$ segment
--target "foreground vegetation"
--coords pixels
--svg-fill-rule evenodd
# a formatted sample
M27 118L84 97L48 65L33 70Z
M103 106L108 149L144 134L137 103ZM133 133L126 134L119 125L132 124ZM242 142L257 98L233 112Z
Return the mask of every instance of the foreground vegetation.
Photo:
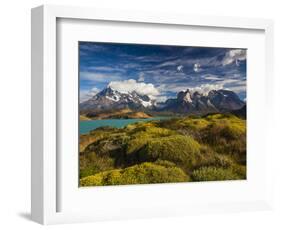
M213 114L202 117L198 117L192 116L159 121L141 122L128 125L124 128L119 128L103 127L92 131L88 134L80 136L80 186L91 186L133 184L200 181L235 180L246 179L246 121L233 115L221 114Z

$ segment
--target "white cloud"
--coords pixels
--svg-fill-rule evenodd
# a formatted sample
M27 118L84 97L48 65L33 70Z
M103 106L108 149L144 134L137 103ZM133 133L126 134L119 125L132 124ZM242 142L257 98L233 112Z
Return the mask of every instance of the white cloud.
M120 67L102 66L91 66L87 68L87 70L92 71L94 72L92 73L96 73L94 71L108 72L112 73L113 72L117 72L124 73L125 71L125 69Z
M128 79L130 80L118 81L112 81L107 85L111 88L124 93L131 92L135 91L141 95L147 95L151 97L152 98L154 98L159 95L159 93L158 89L155 88L153 84L150 83L148 84L141 82L137 82L137 81L133 79Z
M179 72L183 71L184 66L183 65L179 65L178 67L177 65L177 71L179 71Z
M207 75L202 75L202 80L206 80L213 81L210 83L204 83L204 81L199 84L199 86L194 85L193 82L187 83L180 82L168 83L168 84L164 82L159 86L157 87L159 91L161 94L169 92L176 93L189 89L192 91L198 91L201 93L205 94L209 92L211 90L215 90L224 89L233 91L236 93L246 92L246 79L241 79L239 76L241 75L233 75L232 78L227 78L227 79L211 74L205 74Z
M235 49L228 51L225 55L225 56L222 61L222 65L226 65L231 64L234 62L237 64L235 65L239 65L239 61L247 60L246 59L246 50L242 49Z
M181 83L171 83L169 84L161 84L157 89L161 92L165 93L166 92L170 92L177 93L181 91L185 91L188 87L185 85Z
M199 72L201 69L201 65L199 63L195 63L193 67L194 72Z
M245 92L246 90L246 79L242 80L238 79L225 79L221 81L220 82L223 86L225 89L233 91L236 93Z
M91 98L97 94L100 90L97 88L95 87L90 90L80 90L80 103L85 101Z
M228 85L237 84L241 82L241 80L237 79L223 79L219 82L222 83L224 85Z
M235 61L236 66L240 66L240 62L237 58Z
M245 91L246 86L244 85L234 85L236 86L231 86L225 87L225 89L230 90L236 93L246 92Z
M138 81L143 82L145 80L144 75L144 73L142 71L139 75Z
M157 102L164 102L169 98L167 96L161 95L154 98Z
M201 66L206 66L208 67L213 66L217 66L221 65L221 61L218 60L217 56L212 56L214 57L203 57L199 59L196 59L196 60L192 58L186 57L175 58L174 60L168 60L161 63L155 66L157 68L159 68L169 66L180 66L178 65L188 66L198 64ZM199 63L200 61L200 65Z
M221 80L221 78L220 78L216 75L210 74L206 74L208 75L203 75L203 78L206 80Z
M172 92L177 94L177 93L181 91L185 91L188 89L193 93L197 91L198 92L204 94L202 95L207 95L209 91L213 90L217 90L222 89L224 88L223 84L202 84L199 86L193 87L185 85L178 83L174 84L164 84L157 88L162 92Z
M80 72L80 79L82 80L86 80L96 82L106 82L110 81L119 80L121 79L121 76L117 74L107 73L95 73L86 71L84 72Z
M88 51L92 52L96 52L105 51L106 49L106 47L102 45L90 44L81 43L80 46L80 50Z
M79 100L80 98L80 103L86 101L90 98L88 95L88 90L80 90L80 96Z
M91 96L93 96L100 92L100 89L99 89L95 87L94 87L89 91L91 92L89 92Z
M206 95L210 92L208 91L215 90L223 89L223 85L221 84L203 84L201 85L196 87L190 88L188 89L192 92L196 92L196 91L203 94L204 95Z

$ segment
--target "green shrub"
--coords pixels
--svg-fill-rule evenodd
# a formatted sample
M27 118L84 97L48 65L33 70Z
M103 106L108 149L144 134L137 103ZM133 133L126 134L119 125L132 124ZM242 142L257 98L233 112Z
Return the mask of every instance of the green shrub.
M183 117L159 121L140 122L128 125L124 128L117 128L103 127L90 132L90 134L80 135L80 178L83 178L83 184L89 184L91 180L94 185L102 185L146 183L160 183L169 182L173 175L181 175L177 170L183 170L185 177L192 175L193 180L215 180L242 179L246 179L246 121L229 114L212 114L201 117L197 116ZM177 182L175 178L170 182ZM145 161L149 165L143 165Z
M228 155L223 154L219 154L213 151L213 149L208 146L204 145L201 144L200 150L202 158L201 159L196 166L196 168L202 167L205 166L213 166L218 167L227 168L235 164L234 160Z
M219 142L222 138L223 139L226 141L236 140L243 136L245 136L245 127L244 127L241 125L234 124L227 122L218 122L208 125L207 127L204 131L206 141L211 144L215 144Z
M176 167L176 164L172 162L165 160L157 159L159 160L157 160L154 162L152 163L159 165L166 167L166 168L171 167Z
M175 134L177 133L173 131L168 129L151 126L142 126L135 129L131 132L131 139L128 141L127 146L127 151L126 149L127 154L131 154L136 152L137 151L150 140L154 138L157 138L170 136Z
M202 138L202 142L211 146L214 151L223 154L227 154L231 156L238 163L242 164L246 164L246 125L245 121L233 116L229 115L231 117L227 119L222 117L222 115L213 115L213 117L209 118L211 122L206 128L202 130L201 134Z
M99 173L97 174L80 179L80 186L89 186L112 185L138 184L162 183L177 182L184 182L189 181L189 178L181 169L171 165L170 166L166 165L166 166L147 162L142 164L137 165L123 169L117 169Z
M239 179L246 179L247 177L247 173L246 166L242 165L234 164L236 165L232 165L231 168L231 170L241 178Z
M87 147L84 152L84 153L95 152L97 156L102 157L108 157L114 159L115 166L117 167L121 167L126 166L126 156L125 152L126 148L126 144L129 140L129 136L125 133L121 131L120 133L115 133L109 134L87 146Z
M94 175L85 177L81 179L80 180L80 186L100 186L104 185L103 182L103 173L101 173Z
M116 133L118 134L119 133L123 134L122 129L120 129L109 127L101 127L91 131L87 134L82 134L81 133L79 142L80 148L80 152L87 151L89 150L85 149L90 145L91 145L100 140Z
M79 176L81 178L98 173L104 171L114 169L114 159L113 159L109 157L103 157L97 156L95 152L90 152L92 153L80 154L79 161L79 166L80 171Z
M232 159L228 156L219 154L214 154L213 159L214 159L214 163L213 166L225 168L231 167L234 163Z
M158 159L170 161L182 168L186 171L188 171L192 168L202 159L202 155L200 153L200 147L199 143L195 141L192 137L188 136L176 135L167 137L157 138L148 141L147 143L140 152L139 155L141 161L155 161Z
M208 167L204 167L197 169L192 172L192 179L195 181L211 181L230 180L234 180L245 179L239 175L234 171L230 168L224 169L226 168Z
M200 118L199 117L193 118L187 117L189 118L185 118L181 120L180 120L177 122L178 124L179 125L186 128L199 131L200 130L206 127L209 123L206 119Z
M138 122L130 124L129 124L124 128L128 131L133 131L133 133L135 129L136 130L140 128L147 127L156 127L156 125L157 121L151 121L149 122Z

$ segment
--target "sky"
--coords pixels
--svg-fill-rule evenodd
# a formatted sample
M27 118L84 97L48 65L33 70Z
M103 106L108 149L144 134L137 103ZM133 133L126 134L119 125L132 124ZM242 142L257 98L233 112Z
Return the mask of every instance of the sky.
M205 93L213 89L224 89L231 90L238 94L241 100L246 100L246 56L247 50L238 48L222 48L157 45L129 44L86 42L79 42L79 66L80 88L80 102L84 101L92 97L105 88L109 86L114 89L123 92L128 92L135 91L143 95L145 94L160 102L176 96L178 92L188 89Z

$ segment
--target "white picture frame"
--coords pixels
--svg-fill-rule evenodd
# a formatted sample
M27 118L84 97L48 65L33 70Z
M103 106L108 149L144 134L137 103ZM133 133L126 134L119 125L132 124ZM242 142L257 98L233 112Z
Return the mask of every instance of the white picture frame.
M32 9L32 166L31 211L33 220L42 224L50 224L118 219L181 215L196 213L256 210L270 209L272 205L271 151L270 147L271 113L275 104L275 100L268 100L272 97L274 80L273 71L273 21L264 19L256 19L224 17L179 15L142 12L106 10L74 7L45 5ZM108 23L117 22L147 24L155 26L183 27L188 26L204 28L219 28L223 30L241 29L247 31L262 31L264 38L264 57L262 57L265 74L261 73L260 83L252 81L251 87L263 87L263 83L265 83L262 95L265 99L263 104L268 109L260 116L265 118L262 137L266 138L265 143L256 143L264 161L263 165L259 165L256 169L261 169L265 171L262 183L256 186L262 186L264 190L253 200L242 199L238 198L231 200L213 200L206 198L203 203L196 202L189 206L185 203L181 204L175 200L166 205L162 206L157 203L153 203L145 208L140 206L135 207L128 201L124 207L114 207L109 205L103 210L100 203L93 209L88 208L81 212L82 206L75 212L75 204L73 200L73 210L60 210L59 201L62 197L58 190L61 185L61 181L58 177L59 167L57 153L58 149L57 136L58 116L57 101L59 88L57 82L57 36L58 22L60 18L75 20L87 20L102 21ZM168 192L177 195L178 187L172 183L164 186L160 185L133 186L118 188L108 187L104 190L100 189L96 194L101 193L109 194L115 192L125 197L131 193L135 195L147 192L157 195L163 188L163 193ZM196 190L209 188L215 192L216 186L223 186L212 182L202 185L196 184ZM250 125L254 126L256 121Z

